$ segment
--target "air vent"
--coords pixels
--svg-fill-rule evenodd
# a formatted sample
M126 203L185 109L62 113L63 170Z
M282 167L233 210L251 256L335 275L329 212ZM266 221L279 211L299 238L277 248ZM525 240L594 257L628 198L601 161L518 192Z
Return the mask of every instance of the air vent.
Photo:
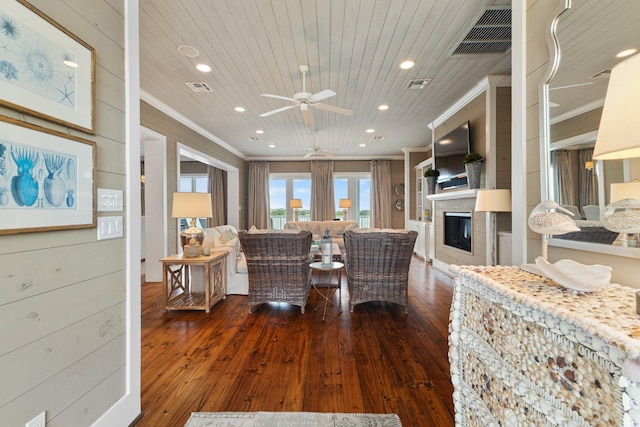
M380 141L384 139L384 136L375 136L371 139L375 141Z
M259 138L257 137L249 137L248 139L252 141L259 141Z
M405 88L406 89L419 90L426 88L429 83L432 80L428 79L413 79L408 82L408 83Z
M212 88L206 83L202 82L187 82L186 85L194 92L213 92Z
M506 54L511 48L511 9L507 7L498 7L496 8L487 8L475 22L471 21L471 27L468 31L464 30L460 33L465 36L453 46L455 46L451 51L450 56L478 55L495 54Z

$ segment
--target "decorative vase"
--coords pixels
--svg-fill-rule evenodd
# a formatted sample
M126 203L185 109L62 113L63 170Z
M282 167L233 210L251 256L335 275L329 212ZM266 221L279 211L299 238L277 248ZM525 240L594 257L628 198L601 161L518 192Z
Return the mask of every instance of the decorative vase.
M466 163L465 168L467 175L468 185L470 189L480 189L481 167L482 161L474 161L476 162Z
M429 176L425 177L426 184L427 194L431 195L436 193L436 177L432 176Z

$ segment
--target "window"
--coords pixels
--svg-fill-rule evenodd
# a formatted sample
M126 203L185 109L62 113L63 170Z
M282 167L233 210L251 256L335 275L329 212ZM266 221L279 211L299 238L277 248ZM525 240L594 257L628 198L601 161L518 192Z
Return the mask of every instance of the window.
M283 229L285 222L294 220L295 215L293 210L289 206L289 201L293 198L301 199L303 208L298 210L298 221L310 221L311 179L310 174L270 174L269 190L270 216L270 229Z
M336 218L343 219L343 209L339 209L339 200L342 198L347 198L351 200L352 207L348 210L348 219L358 222L359 227L370 227L370 190L371 182L369 173L342 173L334 175L334 189L336 212Z
M206 174L202 175L184 175L184 174L180 176L179 185L179 192L200 192L204 193L208 192L208 178Z
M311 174L279 174L275 173L270 175L269 187L270 191L270 229L282 229L285 223L294 219L294 211L289 206L289 201L293 198L301 199L303 208L298 211L298 221L310 221L311 185ZM358 222L360 227L370 227L370 173L341 173L334 175L334 191L336 211L335 218L343 219L343 209L339 209L339 199L346 198L351 200L352 205L348 213L348 219Z
M197 192L204 193L208 192L208 176L205 174L181 174L179 181L179 192ZM180 232L189 227L192 218L178 218L179 232ZM196 226L205 230L207 223L207 218L196 218Z

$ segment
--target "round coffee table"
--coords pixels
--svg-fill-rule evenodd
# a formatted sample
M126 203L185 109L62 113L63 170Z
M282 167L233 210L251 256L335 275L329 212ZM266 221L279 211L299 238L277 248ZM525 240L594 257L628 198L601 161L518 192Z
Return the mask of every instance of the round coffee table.
M326 265L321 262L314 262L309 265L314 270L321 272L325 271L329 273L329 281L326 283L317 283L312 281L313 288L325 299L322 321L325 321L326 311L328 303L330 302L334 304L330 299L337 288L339 295L339 302L341 297L341 272L344 267L343 263L334 261L330 264ZM336 272L337 285L334 285L331 277L333 272ZM318 285L328 288L326 294L324 294L318 289Z

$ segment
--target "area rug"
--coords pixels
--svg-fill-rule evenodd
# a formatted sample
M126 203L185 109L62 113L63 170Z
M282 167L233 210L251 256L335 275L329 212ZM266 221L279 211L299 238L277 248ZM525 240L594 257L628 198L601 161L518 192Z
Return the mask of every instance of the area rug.
M184 427L402 427L399 417L395 414L334 413L298 412L255 412L251 413L241 412L201 412L192 414Z

